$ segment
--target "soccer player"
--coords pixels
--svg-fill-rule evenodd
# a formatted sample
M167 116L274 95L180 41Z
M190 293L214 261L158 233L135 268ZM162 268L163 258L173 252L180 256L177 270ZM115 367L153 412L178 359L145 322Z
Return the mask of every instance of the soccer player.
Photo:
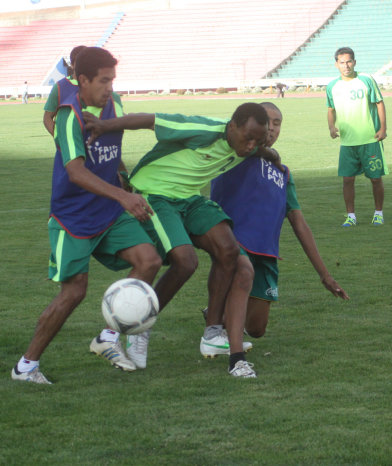
M230 219L217 204L201 196L200 189L219 174L230 169L246 159L259 147L263 146L268 132L268 117L266 111L257 103L244 103L237 108L229 121L196 116L158 114L130 114L123 117L103 122L90 115L85 115L88 128L93 128L95 132L147 128L154 130L158 141L154 148L143 157L130 175L130 183L147 201L155 213L145 226L152 236L157 235L160 240L161 252L169 264L169 268L154 287L162 310L175 294L190 277L197 267L197 258L193 244L209 253L212 263L208 286L212 292L209 305L222 309L235 272L239 248L230 227ZM204 338L213 350L220 351L220 343L224 342L224 351L229 354L229 373L234 376L245 377L255 377L255 372L247 362L244 354L243 333L245 311L241 314L234 306L226 309L226 325L229 343L226 336L221 335L222 329L213 327L221 322L209 320ZM149 334L132 338L130 352L132 359L136 362L136 356L140 357L139 367L145 367ZM273 157L277 155L268 149L264 149L265 154Z
M250 336L257 338L262 337L266 331L271 303L278 300L278 272L277 259L279 255L279 239L284 217L288 218L292 228L314 268L319 275L322 283L333 295L346 300L349 296L330 275L319 253L312 233L300 209L292 176L286 166L284 173L274 164L258 156L253 156L230 171L221 175L211 183L211 199L219 203L234 222L234 233L241 247L237 271L228 298L236 301L238 309L247 308L245 329ZM275 104L267 102L260 104L266 109L269 119L269 131L267 145L272 146L279 137L283 115ZM221 314L214 307L208 307L207 319L212 314Z
M383 212L384 190L382 176L388 174L388 168L384 158L384 153L382 140L386 138L386 116L385 107L382 96L375 80L369 75L355 71L356 62L353 50L348 47L338 48L335 54L335 65L340 73L340 77L329 83L327 89L328 123L330 134L333 139L340 137L340 150L338 175L343 177L343 195L346 207L347 217L342 226L351 227L356 225L356 219L354 203L355 195L355 177L363 173L371 180L375 207L372 224L377 226L384 223Z
M139 222L147 221L152 211L142 196L121 189L117 171L121 156L122 132L111 132L98 138L93 145L86 144L88 137L81 111L86 108L104 120L122 114L121 100L111 94L117 60L106 50L95 47L88 47L78 55L75 68L80 90L78 94L70 95L57 112L54 135L57 149L54 162L50 216L48 224L51 253L49 264L49 278L61 284L60 292L41 314L34 335L26 352L13 369L11 374L13 379L44 384L50 383L39 369L39 358L73 311L85 297L87 291L89 262L92 255L112 271L133 267L129 276L152 283L161 265L161 261L150 239ZM110 329L105 329L90 345L90 350L103 356L113 365L126 371L132 371L137 368L122 349L118 339L120 334Z
M70 96L79 92L78 83L74 71L75 61L78 54L86 48L86 46L81 45L73 48L70 53L71 73L70 75L59 80L52 88L44 107L43 123L48 132L53 136L54 134L54 118L59 107L62 103L64 101Z

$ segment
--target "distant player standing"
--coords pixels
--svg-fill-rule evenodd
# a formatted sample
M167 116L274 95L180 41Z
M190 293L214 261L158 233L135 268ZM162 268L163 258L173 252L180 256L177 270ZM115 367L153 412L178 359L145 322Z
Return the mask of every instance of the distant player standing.
M354 52L351 48L345 47L338 49L335 54L335 65L342 75L328 84L327 89L328 123L331 137L335 139L340 135L341 141L338 175L343 177L343 192L347 213L347 217L342 226L356 226L356 218L354 206L355 190L355 176L363 173L371 180L375 205L375 210L372 221L375 226L384 224L383 212L384 190L382 176L388 174L388 168L385 162L382 140L386 138L386 115L384 102L377 84L370 75L355 72L354 68L356 64Z

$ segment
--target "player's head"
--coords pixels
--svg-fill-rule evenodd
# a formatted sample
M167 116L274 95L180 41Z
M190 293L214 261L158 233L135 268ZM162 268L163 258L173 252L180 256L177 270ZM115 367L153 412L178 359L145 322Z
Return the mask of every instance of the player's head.
M87 47L77 55L75 65L75 74L78 81L81 96L85 104L100 107L105 106L113 91L113 81L116 75L115 68L117 61L107 50L97 47Z
M233 114L228 126L227 133L227 140L230 146L234 149L238 156L242 157L246 157L251 155L257 147L265 144L268 134L268 116L266 111L263 107L256 103L244 103L237 108Z
M343 79L350 79L354 78L356 74L354 69L356 64L354 51L348 47L340 47L335 53L335 65L338 69Z
M88 47L85 47L87 46L81 45L73 48L70 53L70 61L72 68L73 66L74 68L77 55L85 49Z
M266 111L268 116L269 122L268 138L267 139L266 144L269 148L275 143L279 136L281 128L282 118L282 114L278 107L274 103L270 102L263 102L260 104Z

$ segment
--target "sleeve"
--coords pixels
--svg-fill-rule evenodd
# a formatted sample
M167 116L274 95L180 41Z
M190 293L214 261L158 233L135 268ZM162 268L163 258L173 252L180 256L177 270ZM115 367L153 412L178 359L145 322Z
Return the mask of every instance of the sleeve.
M73 110L69 107L64 107L59 110L56 120L55 127L55 138L56 144L60 149L62 156L64 167L71 161L79 157L86 158L86 152L83 137L82 129L78 120Z
M328 108L332 108L334 109L335 107L332 94L332 85L328 85L326 89L327 102L327 106Z
M382 98L381 92L376 82L372 76L369 76L370 81L369 92L369 98L371 103L377 103L383 101L383 96Z
M50 112L54 112L57 110L58 104L58 84L56 83L52 88L44 107L44 110Z
M301 210L297 197L295 185L291 172L290 172L286 190L286 215L292 210Z
M187 116L179 114L170 114L156 113L155 118L155 133L158 141L167 142L180 142L186 147L193 148L200 147L209 145L217 139L225 130L227 120L215 119L199 116Z

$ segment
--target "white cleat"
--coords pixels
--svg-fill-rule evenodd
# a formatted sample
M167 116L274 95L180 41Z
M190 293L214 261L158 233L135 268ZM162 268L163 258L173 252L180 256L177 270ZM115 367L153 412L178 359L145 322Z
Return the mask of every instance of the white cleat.
M239 360L241 361L237 361L237 362L232 370L228 370L229 374L235 377L250 378L255 378L257 377L256 373L253 369L253 364L248 362L244 360Z
M31 382L39 384L52 384L52 382L48 381L44 375L39 371L39 366L37 366L31 370L27 372L21 372L17 369L17 365L12 369L11 376L12 380L17 380Z
M106 359L114 366L125 371L132 371L136 370L135 364L126 356L119 340L116 342L111 342L100 340L99 336L92 340L90 347L90 352L94 353Z
M150 330L134 335L127 335L127 342L126 351L128 356L135 364L137 368L141 369L145 369L147 365L147 353L150 334Z

